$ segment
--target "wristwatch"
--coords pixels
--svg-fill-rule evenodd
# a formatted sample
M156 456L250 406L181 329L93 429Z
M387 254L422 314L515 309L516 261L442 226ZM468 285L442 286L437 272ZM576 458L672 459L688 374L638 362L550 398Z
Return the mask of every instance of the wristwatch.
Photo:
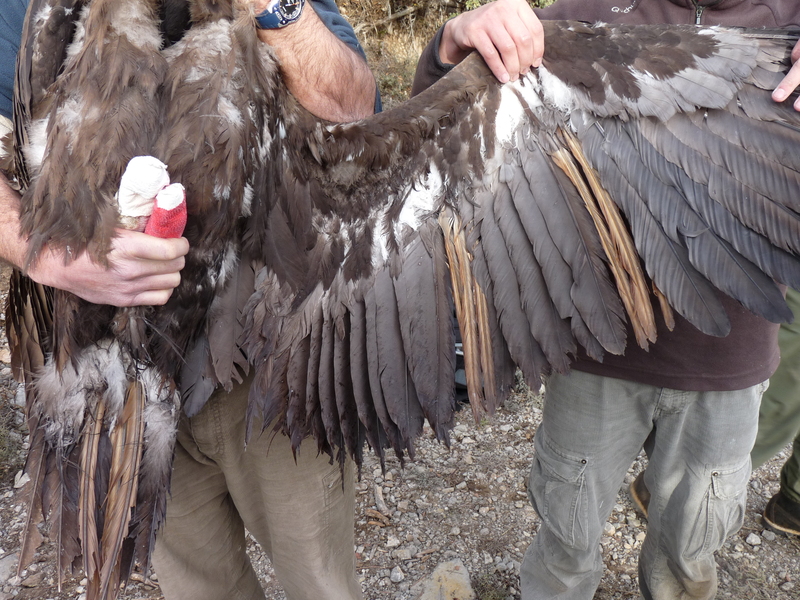
M265 10L258 14L255 18L258 29L276 29L284 27L297 21L301 15L305 0L270 0Z

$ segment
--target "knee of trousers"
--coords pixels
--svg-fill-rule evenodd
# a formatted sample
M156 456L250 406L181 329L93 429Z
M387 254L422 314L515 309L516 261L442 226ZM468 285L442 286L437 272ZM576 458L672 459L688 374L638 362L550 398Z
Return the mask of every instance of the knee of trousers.
M662 539L670 540L672 559L683 564L684 568L691 571L691 563L708 557L721 547L727 537L738 531L742 526L745 514L747 497L746 488L750 473L749 457L743 463L725 468L715 467L706 467L703 475L704 487L700 487L694 494L700 501L686 502L693 494L681 493L678 489L669 502L662 518Z

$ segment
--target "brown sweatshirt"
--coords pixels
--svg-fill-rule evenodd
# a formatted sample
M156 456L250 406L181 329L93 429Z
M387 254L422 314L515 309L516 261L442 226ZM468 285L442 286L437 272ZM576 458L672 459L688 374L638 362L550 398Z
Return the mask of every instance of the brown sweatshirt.
M577 370L674 389L701 391L728 391L752 386L769 378L780 363L777 339L778 326L753 315L737 302L719 293L731 321L731 332L727 337L718 338L702 334L678 314L675 330L668 331L659 317L658 341L645 352L637 346L632 331L628 329L628 346L624 356L606 355L602 364L590 359L581 351L573 365ZM720 25L758 27L800 27L800 0L559 0L554 5L535 11L540 19L570 19L596 22L640 24L661 23ZM412 95L426 88L452 68L440 62L438 52L442 29L422 53L415 78ZM653 302L657 315L661 311Z

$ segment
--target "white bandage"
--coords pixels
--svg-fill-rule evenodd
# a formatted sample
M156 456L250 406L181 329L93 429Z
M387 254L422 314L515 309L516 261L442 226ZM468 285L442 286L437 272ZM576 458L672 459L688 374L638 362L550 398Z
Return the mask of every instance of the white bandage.
M137 156L130 160L120 180L120 186L116 197L121 217L148 217L153 210L156 194L171 183L167 170L167 166L153 156Z

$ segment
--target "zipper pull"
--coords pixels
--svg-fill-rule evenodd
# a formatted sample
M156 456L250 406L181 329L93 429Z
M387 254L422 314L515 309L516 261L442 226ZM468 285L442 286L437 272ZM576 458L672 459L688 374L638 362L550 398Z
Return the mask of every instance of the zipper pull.
M706 6L699 5L697 0L691 0L695 7L695 24L700 26L702 16Z

